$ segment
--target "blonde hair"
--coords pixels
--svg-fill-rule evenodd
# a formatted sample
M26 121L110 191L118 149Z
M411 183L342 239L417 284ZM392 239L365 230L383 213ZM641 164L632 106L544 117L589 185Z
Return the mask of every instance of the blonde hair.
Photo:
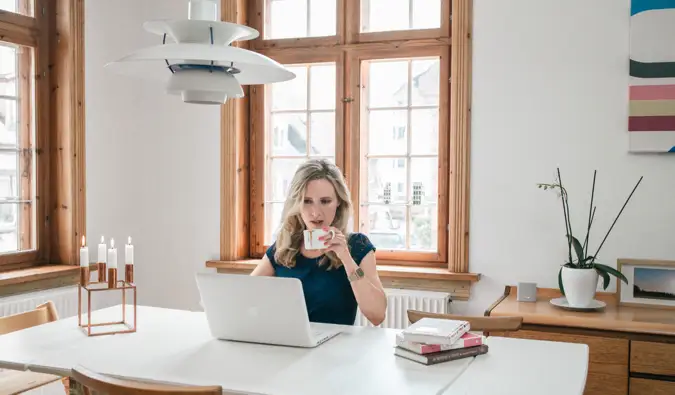
M337 198L338 204L332 226L338 229L349 239L348 224L352 211L352 207L349 190L347 186L343 175L336 165L324 159L311 159L300 165L291 182L282 213L282 219L276 243L274 258L278 264L288 267L294 267L296 262L296 256L300 251L303 240L303 232L306 228L300 214L307 186L310 181L324 179L328 181L333 185ZM329 269L339 268L342 264L334 252L327 252L321 260L319 266L329 262Z

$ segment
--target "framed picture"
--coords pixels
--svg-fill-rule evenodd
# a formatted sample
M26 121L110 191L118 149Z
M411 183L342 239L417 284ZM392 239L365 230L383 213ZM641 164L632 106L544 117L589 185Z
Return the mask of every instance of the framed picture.
M625 275L628 281L627 285L620 281L617 284L617 292L618 300L620 305L671 308L675 309L675 261L659 260L619 259L617 262L617 269Z

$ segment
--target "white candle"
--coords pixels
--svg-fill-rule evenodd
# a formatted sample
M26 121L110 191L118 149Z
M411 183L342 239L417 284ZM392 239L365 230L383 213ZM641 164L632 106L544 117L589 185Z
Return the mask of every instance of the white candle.
M82 246L80 249L80 266L83 267L88 267L89 265L89 252L88 248L86 244L85 236L83 234L82 239Z
M108 248L107 262L108 268L113 268L117 269L117 250L114 246L114 239L111 239L111 245L109 250Z
M101 236L101 241L99 245L98 246L98 258L97 262L103 262L103 263L107 262L106 257L106 245L104 241L104 236Z
M125 264L133 265L134 263L134 246L133 246L131 241L131 237L129 236L127 245L125 245Z

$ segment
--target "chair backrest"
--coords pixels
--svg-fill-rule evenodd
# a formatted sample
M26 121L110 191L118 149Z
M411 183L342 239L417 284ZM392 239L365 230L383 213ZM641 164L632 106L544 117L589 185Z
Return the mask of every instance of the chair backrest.
M58 315L55 307L52 301L48 301L38 306L33 310L8 316L4 317L0 317L0 335L1 335L39 325L58 320Z
M223 394L221 386L184 386L154 383L139 382L131 380L119 379L92 371L83 367L76 367L72 369L71 378L89 390L98 393L103 393L109 395L156 395L160 394L173 395L186 395L190 394L199 395L219 395Z
M446 319L455 320L463 320L469 322L471 331L482 331L486 333L491 331L500 332L509 332L519 330L522 326L523 318L518 316L500 317L485 317L465 316L449 314L435 313L426 312L414 310L408 310L407 313L410 323L416 322L425 317Z

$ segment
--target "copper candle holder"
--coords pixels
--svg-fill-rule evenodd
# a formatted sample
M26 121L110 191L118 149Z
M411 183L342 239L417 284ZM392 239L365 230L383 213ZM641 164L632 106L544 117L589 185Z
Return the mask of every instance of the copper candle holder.
M106 282L106 270L107 272L106 266L107 266L105 262L98 262L97 264L97 268L98 282Z
M137 324L137 296L136 285L127 281L119 280L115 281L116 277L116 269L110 267L109 271L114 271L114 275L109 272L107 281L87 282L85 286L80 281L78 292L78 326L81 327L87 336L96 336L112 334L131 333L136 332ZM107 292L120 292L122 301L121 305L122 311L120 320L116 320L105 322L92 322L92 298L97 294L105 293ZM126 294L127 290L132 290L133 296L133 303L127 306L127 298ZM83 317L83 291L86 291L86 317ZM133 319L133 325L128 321L128 317ZM111 279L115 282L111 285ZM83 322L83 318L86 318L86 322ZM110 327L100 330L96 329ZM131 312L127 310L131 307Z
M108 268L108 272L107 276L108 276L107 282L109 288L116 288L117 286L117 269L115 268Z
M86 286L89 284L90 280L90 270L89 266L81 266L80 269L80 280L79 282L81 286Z
M133 284L134 282L134 265L132 264L126 264L125 267L125 276L124 280L126 283Z

